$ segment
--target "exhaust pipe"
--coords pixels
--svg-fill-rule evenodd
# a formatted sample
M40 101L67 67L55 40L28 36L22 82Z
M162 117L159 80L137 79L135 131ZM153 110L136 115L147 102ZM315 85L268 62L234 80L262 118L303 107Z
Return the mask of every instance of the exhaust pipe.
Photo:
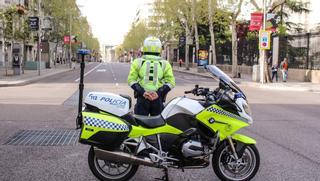
M94 150L95 154L98 159L106 160L121 163L129 163L139 165L143 165L153 167L159 167L153 163L150 158L140 158L136 156L124 152L118 151L112 151L103 150L98 148L94 148Z

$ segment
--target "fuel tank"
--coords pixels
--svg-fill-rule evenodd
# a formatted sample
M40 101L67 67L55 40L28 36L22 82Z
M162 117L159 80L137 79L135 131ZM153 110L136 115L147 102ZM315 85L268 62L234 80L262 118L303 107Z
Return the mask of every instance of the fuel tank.
M196 100L184 97L177 97L169 102L164 109L161 114L164 119L167 120L168 118L177 114L185 114L190 115L192 116L197 114L205 108Z

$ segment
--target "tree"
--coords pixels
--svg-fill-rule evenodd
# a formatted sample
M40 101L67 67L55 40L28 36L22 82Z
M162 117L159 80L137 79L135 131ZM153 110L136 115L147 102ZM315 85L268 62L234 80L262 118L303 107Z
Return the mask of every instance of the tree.
M196 45L195 52L196 57L195 55L196 61L198 58L199 42L198 24L197 20L196 16L197 17L199 13L196 13L201 11L197 11L198 7L197 5L197 1L196 0L192 0L192 5L191 9L192 17L192 24L194 32L195 42Z
M27 19L25 15L25 11L26 12L24 8L20 6L11 6L6 8L1 12L0 13L0 20L2 21L4 28L4 39L3 46L6 46L6 41L9 40L11 41L11 47L13 47L13 43L18 41L22 41L23 43L23 47L25 47L25 42L30 39L31 32L30 32ZM24 56L25 58L25 52L23 48L22 51L22 61L25 61ZM6 65L6 69L7 71L7 67Z
M215 40L214 32L213 19L214 10L213 12L214 7L213 9L212 4L212 0L208 0L208 11L209 27L210 36L211 41L211 45L212 49L211 48L212 53L212 64L216 65L215 64L217 63L216 58ZM210 64L211 60L209 60L209 62Z
M237 23L237 19L240 13L241 13L241 9L244 2L244 0L236 0L222 1L220 0L220 4L221 8L228 10L230 19L231 21L232 42L232 77L237 77L238 69L237 51L238 47L238 42L236 28Z
M97 52L100 50L99 42L97 38L95 38L92 32L89 24L86 17L82 16L78 7L75 0L54 0L56 1L48 0L42 0L43 6L43 10L45 14L53 17L53 29L50 34L50 41L56 42L56 52L58 44L63 44L63 36L70 34L70 24L71 26L71 33L79 38L78 40L86 44L87 48L93 50ZM78 47L77 45L73 45L72 49L76 50Z
M125 36L122 45L123 50L127 51L128 52L132 50L137 50L141 48L143 44L144 39L149 35L150 35L149 30L146 25L145 22L141 22L136 25L132 24L131 28L127 34Z
M309 3L307 2L303 2L295 0L278 0L273 3L269 11L270 12L275 13L280 16L280 26L283 27L282 31L278 33L283 34L285 34L287 30L292 31L292 30L299 31L301 28L302 27L298 24L294 23L290 21L290 14L294 13L298 13L300 14L304 13L308 13L311 11L307 8Z
M169 0L163 1L159 0L155 2L158 3L159 7L155 8L157 15L162 18L166 25L173 25L173 27L177 27L178 23L183 29L185 34L186 39L185 50L185 63L187 71L189 68L189 46L192 42L193 38L192 33L194 22L193 24L192 11L192 2L189 0Z
M307 7L309 3L305 3L300 1L294 0L280 0L272 1L270 0L265 3L270 5L270 6L268 10L267 9L268 13L274 13L280 16L280 23L278 26L278 33L281 37L285 35L286 35L288 30L290 31L294 30L299 31L299 28L301 31L301 29L300 25L289 21L291 12L296 13L300 13L298 14L305 13L309 13L310 10ZM268 65L266 61L264 61L264 73L263 82L271 82L271 78ZM257 11L261 11L262 7L259 7L256 2L257 1L251 0L251 4L253 4ZM262 52L260 52L260 57L262 57Z
M176 14L172 14L172 10L168 9L166 9L168 5L169 2L164 3L163 0L155 0L153 6L155 15L151 17L150 22L151 20L151 24L158 28L150 30L152 34L154 34L158 37L163 41L176 40L184 31L183 27L182 27L178 18L179 17L173 16Z

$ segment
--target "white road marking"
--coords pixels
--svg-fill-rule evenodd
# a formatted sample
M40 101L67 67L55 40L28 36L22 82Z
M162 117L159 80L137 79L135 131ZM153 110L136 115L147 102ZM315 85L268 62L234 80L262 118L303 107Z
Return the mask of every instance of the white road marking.
M95 72L106 72L106 69L99 69Z
M116 82L115 85L118 86L119 84L115 81L117 81L114 71L113 72L112 64L108 64L110 69L115 82Z
M102 65L103 64L99 64L92 69L86 73L85 72L84 77L88 75L89 74ZM74 81L77 82L81 79L79 78Z

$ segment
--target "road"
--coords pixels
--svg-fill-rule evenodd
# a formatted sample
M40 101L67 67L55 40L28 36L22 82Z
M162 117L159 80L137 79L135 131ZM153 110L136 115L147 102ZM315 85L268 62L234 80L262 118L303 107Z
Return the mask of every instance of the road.
M19 87L0 87L0 180L96 180L88 168L87 158L88 146L79 144L64 146L23 146L5 145L9 138L21 130L53 130L74 129L76 118L79 70L75 70L46 78L36 83ZM319 94L309 92L277 91L266 90L242 86L248 97L254 117L254 124L250 127L240 131L256 139L261 158L261 164L259 172L253 180L262 181L288 180L293 181L309 180L313 181L320 180L320 108L320 98ZM94 63L86 65L85 88L85 93L92 91L104 91L132 95L132 90L127 87L126 80L130 65L115 63L101 64ZM175 73L177 85L175 89L169 93L168 99L182 95L184 90L192 89L195 84L214 88L217 84L215 80L181 73ZM182 171L173 169L168 172L171 180L201 180L205 181L218 180L210 165L207 169ZM146 181L162 176L161 170L141 166L133 180Z

